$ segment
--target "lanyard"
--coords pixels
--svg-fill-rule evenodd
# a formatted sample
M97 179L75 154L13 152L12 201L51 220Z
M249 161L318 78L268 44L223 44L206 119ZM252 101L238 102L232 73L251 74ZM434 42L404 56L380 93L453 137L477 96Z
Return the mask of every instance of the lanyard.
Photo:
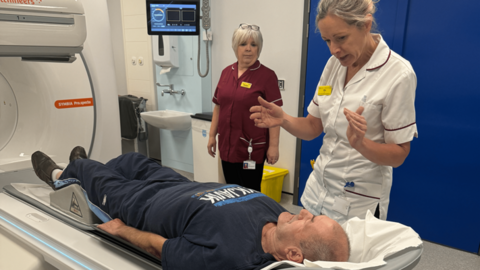
M251 160L251 154L253 150L252 143L252 138L249 142L248 150L249 156L249 160Z

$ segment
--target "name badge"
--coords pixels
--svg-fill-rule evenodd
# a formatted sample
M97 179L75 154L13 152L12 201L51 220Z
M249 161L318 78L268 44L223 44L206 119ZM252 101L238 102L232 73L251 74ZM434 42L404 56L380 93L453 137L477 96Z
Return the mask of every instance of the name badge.
M330 86L319 86L317 92L319 96L326 96L331 95L332 91L332 87Z
M255 170L255 166L256 164L254 160L247 160L243 162L243 169L246 170Z
M252 85L251 83L246 82L242 82L241 87L247 88L250 89Z
M335 199L333 206L333 210L346 216L348 215L350 204L350 202L346 200L346 199L339 196L336 196Z

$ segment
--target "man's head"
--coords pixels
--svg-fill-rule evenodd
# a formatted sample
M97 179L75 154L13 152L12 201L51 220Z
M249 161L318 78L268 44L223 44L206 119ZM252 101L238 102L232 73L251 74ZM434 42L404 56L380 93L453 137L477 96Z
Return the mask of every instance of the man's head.
M347 261L349 256L350 250L349 241L347 236L342 227L335 221L324 215L315 216L304 209L297 215L293 215L285 211L279 216L275 233L275 239L278 251L284 255L286 259L301 263L305 259L312 261L322 260L325 261Z

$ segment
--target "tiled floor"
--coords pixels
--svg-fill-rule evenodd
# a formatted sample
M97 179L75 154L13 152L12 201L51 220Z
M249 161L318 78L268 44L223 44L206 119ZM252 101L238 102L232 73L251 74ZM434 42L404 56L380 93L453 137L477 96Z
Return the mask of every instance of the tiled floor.
M414 269L423 270L480 270L480 257L476 254L470 253L447 247L426 241L424 241L424 251L420 261ZM297 215L301 210L303 208L293 204L293 196L288 194L282 193L280 204L289 211ZM192 173L175 170L191 180L194 179Z

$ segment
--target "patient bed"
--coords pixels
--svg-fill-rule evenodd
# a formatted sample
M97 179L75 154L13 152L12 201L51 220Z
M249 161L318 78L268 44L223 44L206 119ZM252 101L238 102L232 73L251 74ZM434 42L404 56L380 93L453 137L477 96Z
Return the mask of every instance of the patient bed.
M98 213L98 217L91 209L79 185L72 185L53 193L51 188L44 184L25 184L13 183L3 187L3 191L0 195L0 226L4 227L23 242L28 242L35 250L40 251L46 261L59 269L162 269L160 260L127 242L102 230L98 229L95 224L103 223L109 217ZM50 203L57 206L52 207Z
M82 188L74 182L54 193L49 186L42 184L12 184L4 187L4 194L0 194L0 204L26 204L47 214L53 218L50 222L56 221L77 229L96 240L94 244L121 254L128 254L126 260L142 269L161 269L161 261L148 253L117 237L97 228L95 224L99 224L110 220L109 216L90 203ZM343 226L349 235L352 246L352 257L354 262L333 264L329 262L310 262L306 261L302 264L285 261L273 263L261 270L280 269L335 269L406 270L413 269L419 261L423 250L421 241L413 230L403 225L375 219L369 212L365 220L350 220ZM71 257L76 257L76 261L82 261L87 267L82 267L78 269L115 269L110 267L98 264L93 260L88 260L88 250L81 255L75 246L62 245L58 239L50 239L46 234L42 233L42 229L30 226L30 230L39 235L48 245L57 246L57 249ZM373 230L378 231L379 226L387 232L374 237L383 239L361 239L364 232ZM13 223L23 223L14 213L6 213L4 209L0 209L0 220L5 216ZM40 224L46 218L39 214L29 213L29 219L36 220ZM389 240L389 239L410 237L405 241Z

